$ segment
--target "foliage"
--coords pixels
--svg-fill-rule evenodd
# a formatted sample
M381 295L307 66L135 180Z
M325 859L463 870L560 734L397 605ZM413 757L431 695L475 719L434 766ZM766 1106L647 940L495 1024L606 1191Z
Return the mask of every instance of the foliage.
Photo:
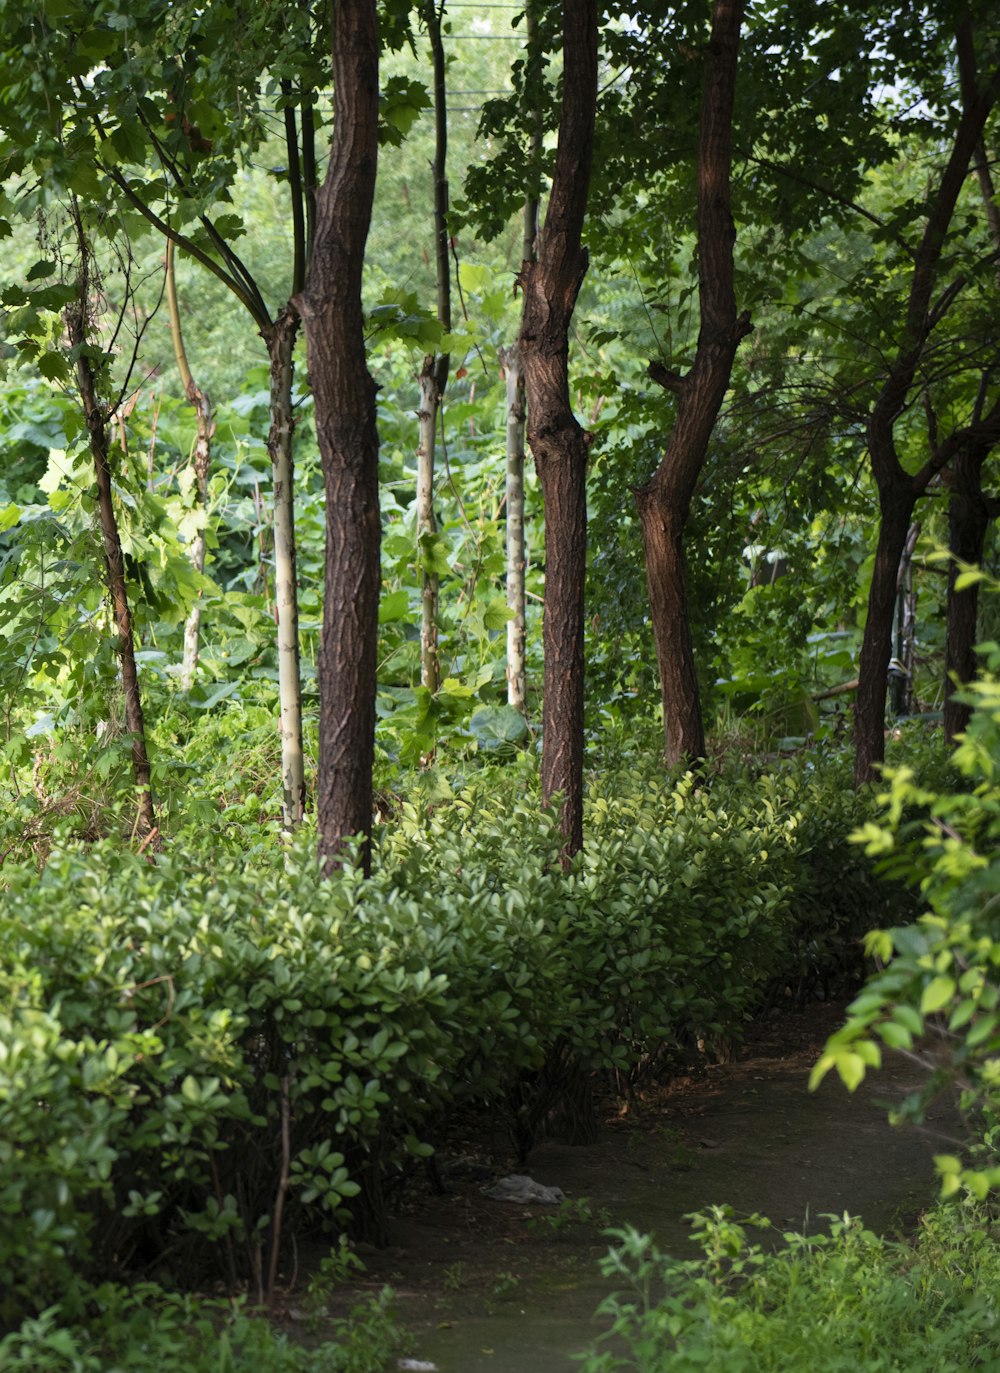
M522 1144L545 1121L576 1074L609 1067L633 1073L662 1043L728 1045L750 1013L789 985L797 989L834 970L880 900L860 856L844 860L845 809L855 803L841 771L787 770L746 783L720 776L709 790L687 775L668 788L633 771L616 778L613 798L595 787L590 800L591 840L568 876L558 867L559 834L553 815L540 818L517 766L468 784L450 803L406 801L381 841L379 870L367 884L351 868L321 882L312 859L310 833L284 852L267 833L209 831L150 860L109 841L50 853L45 869L7 863L0 933L0 990L5 1010L0 1089L0 1270L14 1306L34 1309L73 1287L77 1272L112 1277L140 1254L155 1255L160 1277L196 1274L208 1265L251 1274L278 1235L275 1198L286 1169L285 1231L307 1225L340 1233L348 1222L378 1235L387 1180L402 1178L457 1104L495 1111ZM818 918L839 883L839 903L825 929ZM41 1083L48 1109L37 1112Z
M757 1215L738 1225L729 1206L692 1215L692 1238L702 1251L698 1259L678 1260L659 1250L651 1238L630 1228L611 1232L617 1243L602 1263L604 1274L627 1286L604 1302L598 1313L610 1319L607 1349L591 1348L581 1364L586 1373L657 1373L722 1367L735 1373L768 1373L807 1367L819 1373L843 1373L860 1367L871 1373L957 1373L991 1363L1000 1353L1000 1331L995 1294L1000 1272L1000 1246L993 1218L969 1208L941 1207L924 1215L913 1241L898 1243L878 1238L853 1218L829 1216L829 1233L783 1233L777 1252L749 1240L748 1228L769 1230L772 1223Z
M87 1316L69 1324L58 1307L49 1307L0 1340L0 1370L4 1373L187 1373L234 1373L251 1368L263 1373L383 1373L406 1340L395 1319L388 1289L356 1306L347 1317L325 1321L324 1341L308 1349L277 1333L271 1321L248 1311L243 1301L216 1301L169 1293L149 1282L126 1289L108 1283L86 1291Z
M886 769L889 790L880 797L883 817L867 822L853 837L888 873L917 886L929 909L916 923L876 931L868 936L868 949L883 965L848 1009L846 1025L831 1038L812 1075L815 1083L833 1067L851 1090L881 1061L882 1046L919 1053L929 1072L925 1086L903 1105L903 1113L919 1117L928 1100L950 1082L960 1088L962 1104L993 1141L1000 1112L1000 927L998 923L1000 807L1000 650L993 644L987 650L987 672L964 693L974 710L969 727L952 758L963 788L929 786L908 766ZM953 1154L936 1158L945 1196L965 1186L980 1197L1000 1184L991 1146L967 1167Z

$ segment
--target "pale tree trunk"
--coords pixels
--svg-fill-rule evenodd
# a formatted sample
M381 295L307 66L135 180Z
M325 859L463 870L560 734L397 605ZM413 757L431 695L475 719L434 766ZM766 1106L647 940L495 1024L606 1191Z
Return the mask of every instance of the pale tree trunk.
M421 583L421 618L420 639L421 685L434 694L440 686L438 628L439 576L425 561L429 551L428 546L438 531L434 507L435 477L435 438L440 399L434 364L434 355L426 357L420 376L420 408L418 414L418 449L416 503L418 555Z
M526 710L526 546L524 517L525 499L524 483L525 393L523 374L516 347L500 350L500 361L504 369L506 389L506 469L505 492L506 527L506 598L508 608L506 670L508 704L524 714Z
M916 658L916 596L914 591L912 561L921 526L916 520L909 528L900 561L897 578L896 623L894 653L896 668L892 683L892 712L897 717L912 714L914 695L913 689Z
M283 824L289 830L301 821L305 806L304 754L303 750L298 623L293 454L294 420L292 405L293 351L299 316L290 305L279 314L267 336L270 364L270 425L268 444L273 476L273 527L278 660Z
M554 176L536 261L522 265L524 303L518 350L524 372L528 411L528 435L537 466L545 507L545 565L542 800L544 806L560 795L564 862L583 846L584 609L587 534L586 473L589 438L576 419L571 404L568 370L569 325L589 260L581 241L589 188L596 112L597 64L597 0L563 0L563 96Z
M191 561L199 575L204 571L206 551L205 527L207 483L211 459L211 442L215 426L209 397L194 381L185 349L176 289L175 262L175 244L168 238L166 248L166 295L171 334L177 365L186 396L194 408L196 416L196 436L191 458L194 475L195 501L200 520L191 548ZM201 609L200 598L191 609L185 624L181 684L183 691L190 691L194 683L199 655Z
M447 144L448 140L446 79L447 67L442 37L444 0L427 0L423 12L431 45L435 128L435 146L432 166L437 307L437 317L446 332L451 331L451 292L448 224L449 190L447 175ZM434 508L436 431L450 364L449 355L430 355L425 357L420 377L419 439L417 485L417 531L419 542L433 540L437 530ZM421 662L421 684L432 692L437 691L441 681L438 645L439 578L431 568L424 566L421 558L422 573Z
M992 445L1000 436L1000 399L985 413L979 403L971 424L940 438L929 394L925 392L931 455L916 474L908 474L900 461L895 441L895 423L905 409L936 328L961 289L964 280L959 276L943 287L939 281L941 256L972 159L982 138L984 125L1000 91L1000 72L994 72L986 88L978 89L970 21L966 17L959 26L956 39L963 96L963 112L954 134L948 160L929 199L927 217L921 241L913 255L909 290L899 349L888 360L887 374L867 421L867 445L879 497L881 521L861 651L854 721L855 785L861 786L877 778L885 753L885 711L897 577L913 509L934 476L970 445Z
M133 776L137 799L136 829L144 835L152 833L156 826L144 721L135 655L132 619L127 594L122 548L113 500L106 411L99 402L93 365L87 353L87 304L89 293L89 247L78 212L75 217L81 259L78 300L66 310L65 318L69 340L76 355L76 375L94 464L108 588L117 631L127 729L130 735Z
M697 169L700 328L694 364L684 377L655 362L649 365L649 376L677 397L676 417L661 463L649 482L635 493L642 529L651 618L657 654L664 719L665 758L669 765L700 760L705 754L705 736L689 621L684 534L696 485L706 458L710 438L728 386L738 344L752 330L748 314L737 314L734 284L733 248L735 240L730 187L733 107L743 6L742 0L715 0L702 98Z
M500 362L505 374L506 408L505 536L506 546L506 593L508 610L506 671L508 704L526 714L526 574L527 558L524 473L526 412L524 374L518 350L515 346L500 350ZM531 108L530 93L525 93L530 106L523 112L531 124L528 161L531 180L523 211L522 268L535 261L540 202L536 182L539 173L538 162L542 144L542 121L538 102ZM528 0L525 7L527 47L530 55L537 36L537 19L533 0Z
M378 25L376 0L331 0L334 115L327 175L316 196L316 231L305 290L296 302L305 324L326 497L326 561L322 635L319 655L320 727L317 808L320 836L320 858L326 873L339 866L346 841L360 835L364 870L370 869L380 555L380 529L375 386L367 367L361 289L364 258L374 193L378 144Z

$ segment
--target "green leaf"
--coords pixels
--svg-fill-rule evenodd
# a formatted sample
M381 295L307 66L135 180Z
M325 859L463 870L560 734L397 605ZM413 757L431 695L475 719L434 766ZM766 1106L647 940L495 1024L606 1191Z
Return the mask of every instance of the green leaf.
M865 1060L860 1053L852 1052L838 1053L836 1060L836 1068L838 1073L847 1089L853 1092L861 1083L865 1077L866 1067Z
M511 705L487 706L477 711L470 720L469 727L478 742L481 749L491 751L510 747L519 743L528 737L529 731L524 716Z
M401 588L383 597L379 606L378 619L380 624L394 623L406 618L409 610L409 599L407 591Z
M923 1015L933 1014L943 1008L954 996L956 992L956 983L952 977L944 975L938 975L931 980L924 989L920 1001L920 1010Z

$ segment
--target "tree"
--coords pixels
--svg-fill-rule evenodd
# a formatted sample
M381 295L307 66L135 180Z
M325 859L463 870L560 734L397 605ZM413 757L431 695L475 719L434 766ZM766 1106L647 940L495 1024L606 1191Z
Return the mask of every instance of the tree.
M994 66L981 85L974 70L967 72L948 157L927 198L923 232L913 253L908 289L883 382L866 419L866 442L879 500L880 523L859 668L859 683L855 706L855 784L872 781L884 756L884 721L890 647L898 571L916 501L926 492L932 479L964 450L1000 441L1000 396L990 405L982 392L967 424L957 424L946 434L940 434L931 390L920 378L938 329L968 281L960 270L943 282L949 263L942 258L969 166L1000 90L1000 68ZM914 388L923 394L928 420L929 456L913 474L904 467L897 448L896 424L912 402ZM958 25L958 57L972 54L971 20L967 11Z
M705 739L688 615L685 563L684 533L697 480L703 466L711 434L728 386L736 349L751 327L747 313L737 315L732 254L736 233L731 214L730 175L733 107L743 0L716 0L707 52L698 153L698 239L700 326L694 363L683 377L658 362L650 363L649 376L677 397L677 415L661 462L650 481L635 492L642 525L651 616L656 644L664 715L666 760L671 765L704 757Z
M152 834L156 827L144 718L136 662L131 610L126 587L124 558L114 502L108 425L116 407L101 401L98 374L108 360L91 340L89 314L95 285L92 275L93 254L78 203L74 199L71 212L78 253L77 297L65 310L65 324L94 465L108 591L117 632L126 721L130 737L133 775L137 799L137 828L144 836Z
M210 399L194 380L184 343L180 312L177 297L173 241L167 240L165 289L176 361L186 396L195 410L197 430L191 460L193 472L195 501L201 521L192 543L191 556L193 566L199 574L204 571L206 548L204 524L208 477L211 463L211 442L215 427ZM200 603L196 603L190 611L185 626L181 685L187 691L193 686L198 662L201 613Z
M524 376L517 345L500 350L500 362L504 373L506 406L505 538L507 559L506 586L508 611L506 676L508 704L522 713L526 712L526 595L525 576L527 563L524 483L525 393ZM524 115L531 128L528 150L530 180L524 204L521 260L524 265L535 261L540 202L537 179L542 140L542 122L537 100L531 98L531 84L526 81L524 95ZM529 64L537 61L537 18L532 0L528 0L524 11Z
M369 870L372 817L380 531L375 387L367 367L361 290L365 248L374 196L378 148L378 91L379 37L376 0L332 0L333 125L327 174L316 194L316 233L305 289L295 303L305 324L326 497L326 559L322 635L318 664L320 692L320 730L317 810L320 836L320 856L326 871L338 865L347 840L361 835L363 866Z
M597 98L597 0L563 0L563 96L555 169L536 259L521 266L524 305L517 349L524 372L528 411L528 435L539 475L545 507L545 566L542 802L547 805L558 793L561 797L561 823L567 857L582 847L584 666L584 589L586 566L586 474L589 440L572 411L568 375L569 324L589 260L581 242L591 170Z
M449 195L447 171L448 127L446 75L447 67L442 32L445 0L427 0L421 11L431 44L435 140L432 164L434 219L434 249L437 295L437 318L446 334L451 330L450 250L448 221ZM425 540L433 543L437 530L434 508L436 428L448 377L450 361L448 354L426 354L420 374L419 440L417 486L417 533L422 548ZM421 684L433 693L440 685L437 618L438 614L439 580L436 571L422 564Z
M262 141L265 129L259 85L265 59L281 92L292 225L292 295L302 288L313 220L311 208L316 176L312 82L319 78L308 13L292 23L267 11L253 17L246 44L232 45L231 36L247 17L229 0L202 6L114 6L96 21L92 8L67 5L56 16L29 0L5 9L3 37L9 83L0 114L8 146L7 175L21 176L23 197L31 201L30 172L40 171L52 186L67 186L83 203L103 206L111 194L134 232L145 223L219 279L247 311L269 350L272 420L268 443L273 472L275 568L284 821L287 827L301 819L305 798L295 561L292 380L297 316L287 303L272 314L257 280L233 245L244 229L237 216L215 212L230 196L238 162ZM240 117L222 118L222 109L239 112Z

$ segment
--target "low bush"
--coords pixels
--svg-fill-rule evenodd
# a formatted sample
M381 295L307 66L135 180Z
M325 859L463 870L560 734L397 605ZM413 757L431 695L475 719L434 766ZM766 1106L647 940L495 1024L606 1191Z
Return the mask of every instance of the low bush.
M993 1367L1000 1354L1000 1248L993 1222L980 1211L943 1206L926 1214L913 1241L901 1244L874 1236L855 1219L830 1217L830 1232L811 1235L785 1233L776 1252L748 1239L747 1226L770 1228L770 1223L757 1215L737 1225L729 1208L719 1207L691 1217L701 1256L684 1262L661 1252L650 1238L631 1229L612 1232L618 1242L603 1262L603 1271L626 1286L603 1303L598 1314L610 1322L608 1332L581 1361L582 1373L683 1373L687 1370L725 1369L727 1373L854 1373L965 1373L976 1367Z
M277 1332L270 1320L247 1311L243 1303L215 1301L167 1292L149 1282L127 1289L107 1283L88 1293L87 1310L67 1326L63 1307L48 1308L0 1341L0 1373L241 1373L252 1368L255 1373L381 1373L407 1342L394 1314L389 1289L358 1304L348 1316L324 1322L331 1337L307 1348Z
M707 791L688 776L669 786L638 774L617 777L614 796L591 794L587 848L565 876L556 861L560 841L553 816L540 816L516 771L472 785L447 804L403 805L368 883L350 869L320 880L308 832L288 849L269 842L238 851L209 833L199 847L175 844L153 861L109 843L52 852L43 871L8 864L0 933L0 1251L1 1316L9 1322L59 1299L72 1304L74 1285L141 1271L175 1283L214 1275L270 1292L296 1231L353 1227L378 1240L385 1215L384 1182L404 1175L459 1103L495 1112L524 1148L544 1116L600 1067L629 1071L663 1044L737 1039L748 1015L788 985L825 973L889 899L842 834L864 814L839 766L789 769L748 784L720 776Z

